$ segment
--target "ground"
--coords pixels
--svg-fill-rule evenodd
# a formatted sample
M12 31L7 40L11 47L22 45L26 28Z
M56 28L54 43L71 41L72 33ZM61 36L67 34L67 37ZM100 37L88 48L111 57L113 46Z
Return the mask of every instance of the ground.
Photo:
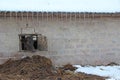
M102 77L94 75L82 73L83 72L76 72L74 71L78 68L72 66L71 64L67 64L62 67L57 67L56 69L56 67L52 65L52 61L49 59L43 56L33 55L35 56L22 58L18 60L14 60L10 59L3 64L0 65L0 80L105 80L106 78L107 77Z

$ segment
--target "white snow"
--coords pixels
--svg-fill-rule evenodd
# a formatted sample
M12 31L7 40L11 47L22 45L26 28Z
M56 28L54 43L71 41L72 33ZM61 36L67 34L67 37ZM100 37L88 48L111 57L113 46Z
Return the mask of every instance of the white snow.
M85 66L83 67L79 65L73 65L78 68L77 69L75 72L84 72L84 73L96 75L104 77L109 77L109 78L105 80L120 80L120 66L94 66L96 67L92 66Z
M120 10L120 0L0 0L0 10L11 11L53 11L57 12L58 11L73 12L119 12Z

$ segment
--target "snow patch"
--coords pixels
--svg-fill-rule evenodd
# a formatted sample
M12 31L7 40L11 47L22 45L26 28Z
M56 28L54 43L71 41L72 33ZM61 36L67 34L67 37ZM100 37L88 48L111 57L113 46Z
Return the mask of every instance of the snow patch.
M83 66L85 67L78 65L74 65L74 67L78 67L77 68L75 72L84 72L84 73L96 75L104 77L108 77L110 78L105 80L120 80L120 66L94 66L96 67L92 66Z

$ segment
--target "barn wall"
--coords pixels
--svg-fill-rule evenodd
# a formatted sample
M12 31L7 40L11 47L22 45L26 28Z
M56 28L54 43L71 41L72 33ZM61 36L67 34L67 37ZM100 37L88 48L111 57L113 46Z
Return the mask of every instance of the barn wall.
M50 19L42 18L25 18L25 17L21 19L22 18L13 18L7 17L9 18L2 18L1 16L0 21L0 61L1 63L5 61L7 59L11 57L12 58L18 58L27 55L39 54L40 55L46 56L52 59L53 63L57 65L62 65L67 63L78 64L89 64L94 65L107 64L111 62L115 62L120 64L119 58L120 54L120 28L120 18L98 18L92 19L88 18L84 19L72 19L60 18L62 19L54 18ZM47 37L48 41L48 51L43 51L31 53L29 52L19 52L19 39L18 34L22 34L20 33L34 33L41 34Z

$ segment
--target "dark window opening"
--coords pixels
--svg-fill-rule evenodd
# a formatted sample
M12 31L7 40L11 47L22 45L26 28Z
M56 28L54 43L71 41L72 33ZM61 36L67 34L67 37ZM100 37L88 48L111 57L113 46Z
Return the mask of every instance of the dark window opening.
M25 51L34 51L38 50L43 51L47 51L47 41L46 37L41 35L40 33L40 35L36 34L21 34L19 35L20 43L20 50Z

